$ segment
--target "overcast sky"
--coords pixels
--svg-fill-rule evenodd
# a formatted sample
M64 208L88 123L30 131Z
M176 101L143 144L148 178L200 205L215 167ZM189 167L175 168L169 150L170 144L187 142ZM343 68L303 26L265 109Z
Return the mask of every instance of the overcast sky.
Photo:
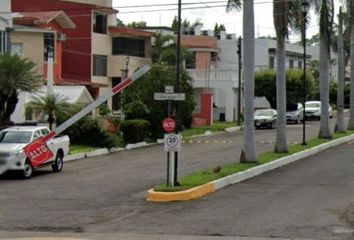
M178 0L113 0L113 6L119 10L118 16L125 24L134 21L146 21L148 26L171 26L172 20L177 14L177 6ZM183 8L197 8L195 9L182 10L182 19L187 19L192 23L197 19L201 19L201 21L204 25L203 29L213 29L215 24L215 23L224 24L228 33L236 33L237 36L242 35L242 11L226 13L225 11L225 7L213 7L225 5L227 1L219 0L182 0ZM256 36L275 36L272 12L272 0L254 0L255 4L255 32ZM311 16L311 24L307 31L308 37L318 32L317 18L312 11L310 14ZM289 37L291 41L298 41L300 37L293 34ZM139 7L137 6L148 5L154 5L158 4L163 6ZM336 12L339 4L339 0L335 0ZM147 10L155 10L152 12L147 12ZM131 6L133 7L124 8L124 6ZM198 4L188 4L190 3L200 3ZM162 10L164 9L174 9L172 10Z

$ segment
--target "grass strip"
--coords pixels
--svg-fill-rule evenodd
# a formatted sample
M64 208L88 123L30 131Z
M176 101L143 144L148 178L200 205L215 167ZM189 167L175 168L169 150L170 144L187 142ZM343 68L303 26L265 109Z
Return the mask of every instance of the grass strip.
M233 122L215 122L210 126L203 126L193 127L189 129L187 129L181 132L183 139L187 139L194 136L203 134L207 131L216 132L220 132L225 131L225 129L230 127L234 127L237 125Z
M75 154L87 152L93 151L99 149L99 148L83 145L70 145L70 149L69 154L72 155L70 154Z
M179 179L180 186L171 187L164 184L159 185L154 187L154 191L169 192L173 192L185 190L208 183L209 182L233 174L270 162L292 154L300 152L305 150L339 138L347 136L354 134L353 130L342 133L334 133L332 139L321 139L317 138L309 140L306 145L296 144L289 146L289 153L282 153L268 152L260 154L257 158L257 163L236 163L223 166L219 166L209 170L202 171L198 171L182 177Z

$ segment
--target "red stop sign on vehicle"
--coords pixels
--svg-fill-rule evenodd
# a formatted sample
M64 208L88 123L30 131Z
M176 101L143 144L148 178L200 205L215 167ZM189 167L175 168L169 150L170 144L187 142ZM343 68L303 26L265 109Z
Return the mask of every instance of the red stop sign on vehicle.
M175 123L174 119L170 118L166 118L165 120L164 118L163 125L163 129L167 132L173 132L175 129Z
M24 148L24 151L26 155L29 159L33 167L36 168L54 156L54 155L50 150L47 145L45 140L42 136L36 140L32 142Z

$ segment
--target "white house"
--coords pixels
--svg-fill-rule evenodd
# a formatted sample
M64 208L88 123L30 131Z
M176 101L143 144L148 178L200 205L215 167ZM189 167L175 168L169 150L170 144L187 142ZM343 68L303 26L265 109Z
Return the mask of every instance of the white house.
M13 25L11 9L11 0L1 0L0 17L0 52L10 52L10 35L11 29Z
M16 106L15 112L12 114L11 119L15 124L29 122L36 122L40 119L35 119L33 114L30 112L26 114L26 104L33 100L33 96L44 96L47 92L47 87L43 86L38 92L33 93L21 92L19 95L19 101ZM54 94L58 94L62 96L67 99L68 103L75 104L79 104L86 105L94 101L91 95L85 86L53 86L53 90Z
M255 39L255 67L256 71L262 69L276 69L276 40L270 39ZM286 43L286 69L303 69L303 55L304 49L302 45ZM319 46L306 46L306 58L307 62L313 60L319 60ZM335 63L331 66L330 73L332 79L337 80L337 70L336 61L333 62ZM337 55L333 52L331 52L331 58L336 60Z

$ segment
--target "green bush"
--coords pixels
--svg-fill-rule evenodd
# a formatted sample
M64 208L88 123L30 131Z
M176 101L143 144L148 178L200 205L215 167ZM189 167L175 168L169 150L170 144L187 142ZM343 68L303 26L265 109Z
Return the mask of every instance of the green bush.
M97 118L93 119L90 115L84 117L64 131L63 134L69 135L70 142L74 144L85 145L95 147L103 147L107 148L116 147L120 144L118 135L111 134L107 131L103 129L102 124L102 118ZM72 105L71 110L64 114L58 116L57 121L57 127L64 122L72 116L81 110L85 106L79 105Z
M104 103L100 105L99 108L99 115L104 116L106 116L111 113L111 112L107 104L108 103Z
M134 101L129 103L125 105L125 109L124 113L125 115L125 119L129 120L130 119L146 119L146 118L150 112L148 108L143 102L138 100L139 101Z
M143 141L149 134L150 122L142 119L134 119L130 120L127 120L121 123L121 132L123 133L123 137L126 143L134 143Z
M255 96L265 96L270 103L272 108L276 108L276 71L272 69L262 70L256 72L255 77ZM303 98L303 74L302 70L295 69L291 69L286 71L286 99L287 103L293 103L302 102ZM307 99L316 99L315 89L315 85L313 76L308 72L306 75L306 83Z
M91 146L96 147L100 147L111 148L116 146L116 136L107 132L107 131L101 128L101 124L97 119L93 119L89 117L85 117L69 128L63 133L69 135L71 143Z

